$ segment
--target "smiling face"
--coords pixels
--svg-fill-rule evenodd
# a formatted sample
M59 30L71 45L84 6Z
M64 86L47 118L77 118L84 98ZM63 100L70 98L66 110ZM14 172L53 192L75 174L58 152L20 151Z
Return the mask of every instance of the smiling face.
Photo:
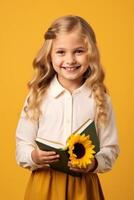
M64 86L65 85L71 83L69 84L74 84L78 87L80 86L83 78L83 75L87 70L89 66L89 60L87 44L85 42L79 35L77 31L72 31L74 32L66 33L61 33L57 35L56 39L53 40L53 42L51 52L51 59L53 67L56 72L57 73L59 82Z

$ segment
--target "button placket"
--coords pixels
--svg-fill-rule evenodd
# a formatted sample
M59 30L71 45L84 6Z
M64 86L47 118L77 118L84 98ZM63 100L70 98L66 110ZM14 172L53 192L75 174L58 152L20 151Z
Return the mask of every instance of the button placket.
M65 95L65 106L64 104L65 108L65 112L64 125L64 130L65 138L68 138L72 132L72 97L70 93L68 92L66 92Z

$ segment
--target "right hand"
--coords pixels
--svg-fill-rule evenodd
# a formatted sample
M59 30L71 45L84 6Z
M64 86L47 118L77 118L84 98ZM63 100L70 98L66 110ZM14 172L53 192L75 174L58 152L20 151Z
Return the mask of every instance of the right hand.
M40 167L44 167L52 163L59 161L59 155L55 153L57 152L51 151L43 151L38 148L36 149L34 149L31 154L32 158L33 161Z

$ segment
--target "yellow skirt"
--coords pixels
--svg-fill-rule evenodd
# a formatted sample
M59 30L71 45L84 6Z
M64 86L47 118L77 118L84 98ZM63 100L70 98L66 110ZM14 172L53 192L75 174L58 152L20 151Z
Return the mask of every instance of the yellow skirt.
M39 169L41 170L33 171L32 173L27 186L24 200L104 200L104 198L99 179L96 173L89 173L80 177L74 177L70 175L50 169Z

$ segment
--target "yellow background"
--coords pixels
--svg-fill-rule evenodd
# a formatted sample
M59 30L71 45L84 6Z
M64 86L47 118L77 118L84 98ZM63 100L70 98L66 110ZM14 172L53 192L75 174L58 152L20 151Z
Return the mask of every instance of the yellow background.
M32 65L32 61L43 41L43 35L46 29L54 19L62 15L71 14L80 15L90 22L95 31L101 54L101 59L106 71L106 83L110 91L116 116L121 151L120 155L115 164L112 171L100 175L100 178L106 198L106 200L130 200L134 199L134 191L133 187L134 173L134 161L133 157L134 135L133 127L134 123L134 96L133 92L134 82L134 55L133 51L134 43L134 0L97 0L93 1L87 0L56 0L52 1L38 0L0 0L0 73L0 92L1 96L0 101L0 183L0 199L5 200L11 199L16 200L23 200L23 195L28 178L30 174L28 170L24 170L16 165L15 156L15 131L18 121L20 113L27 91L26 83L31 78L33 73Z

